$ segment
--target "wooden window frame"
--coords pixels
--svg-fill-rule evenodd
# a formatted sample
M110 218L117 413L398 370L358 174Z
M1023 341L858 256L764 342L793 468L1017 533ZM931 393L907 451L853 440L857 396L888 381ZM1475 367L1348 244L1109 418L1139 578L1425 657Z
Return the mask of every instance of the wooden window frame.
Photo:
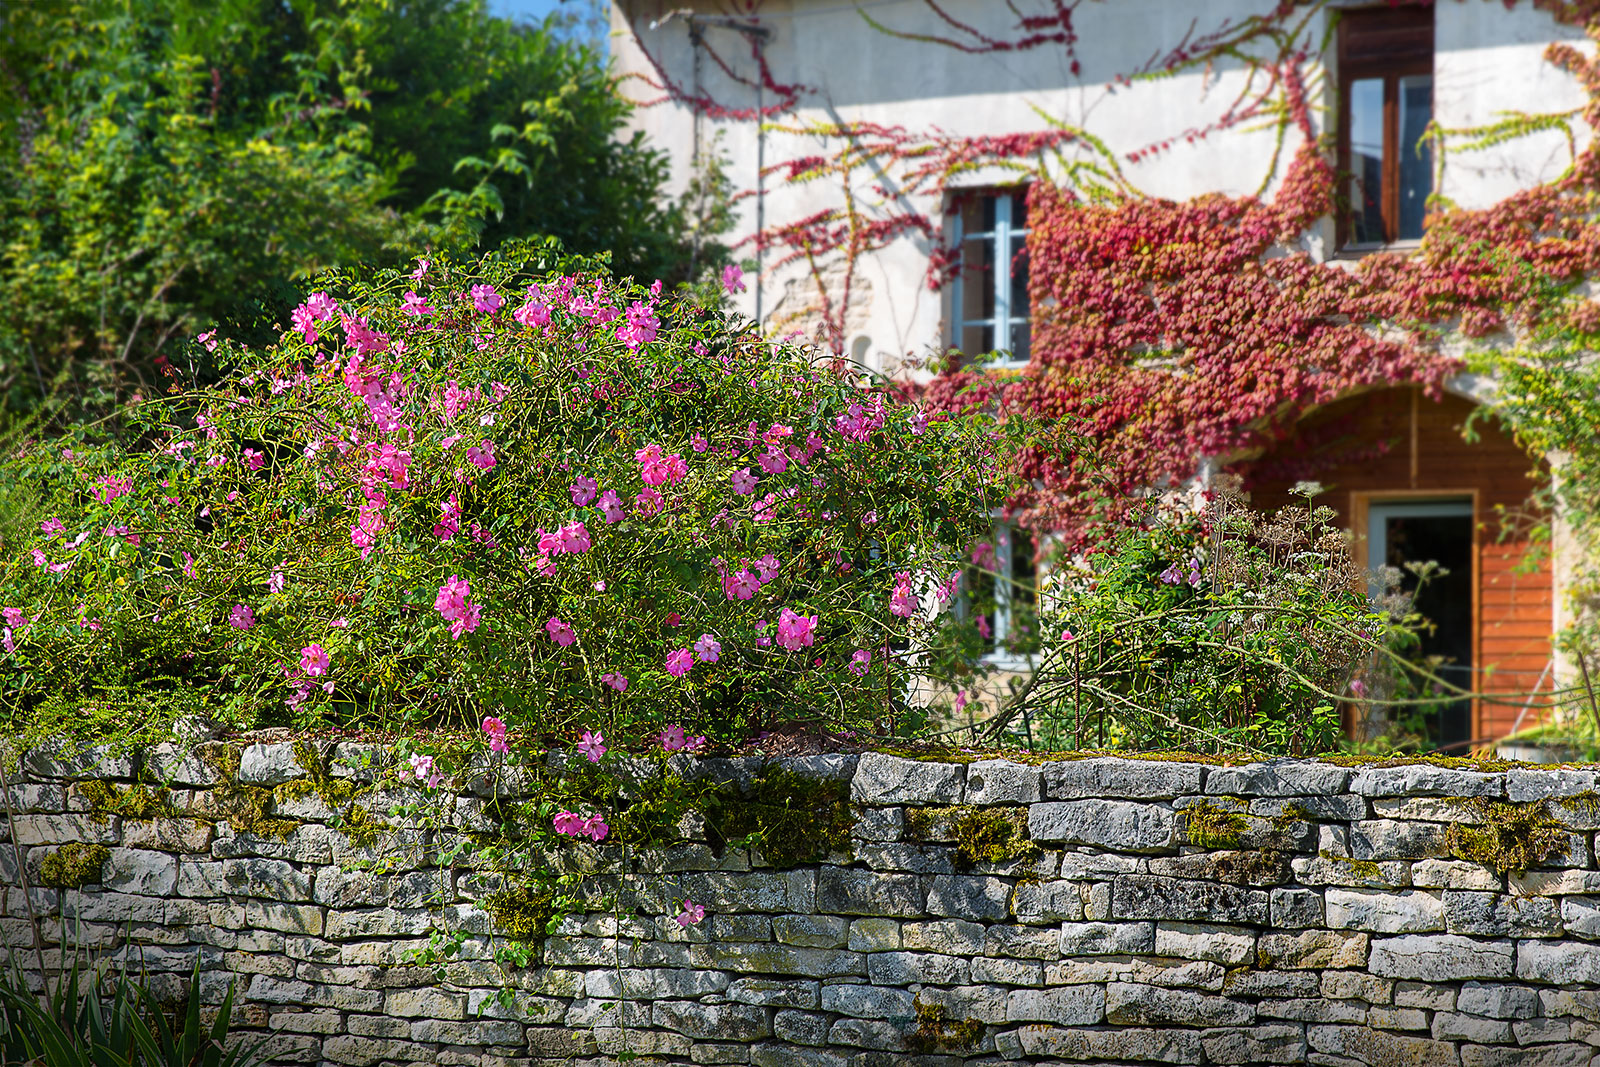
M1434 74L1434 7L1430 4L1351 9L1340 11L1337 37L1338 91L1338 169L1341 184L1337 202L1338 249L1342 250L1369 250L1398 242L1400 207L1400 161L1403 148L1399 143L1399 81L1405 77ZM1350 147L1351 120L1350 87L1354 81L1381 78L1384 84L1382 182L1379 207L1383 222L1383 242L1355 242L1352 237L1353 213L1349 193L1352 177Z

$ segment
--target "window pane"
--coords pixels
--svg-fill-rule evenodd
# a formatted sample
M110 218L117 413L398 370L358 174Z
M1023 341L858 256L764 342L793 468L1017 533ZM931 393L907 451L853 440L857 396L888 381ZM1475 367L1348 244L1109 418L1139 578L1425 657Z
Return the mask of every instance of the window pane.
M1011 210L1011 227L1016 230L1026 229L1027 223L1027 209L1026 205L1027 195L1026 190L1012 193L1011 199L1012 203Z
M1029 315L1028 272L1028 257L1019 240L1015 246L1011 264L1010 291L1010 314L1012 318L1024 318Z
M964 241L962 247L962 295L960 317L963 321L990 319L994 313L994 242L992 238L972 238Z
M1422 237L1426 202L1431 189L1432 172L1431 159L1431 141L1423 140L1426 128L1431 119L1431 75L1406 76L1399 80L1399 216L1397 237L1402 240Z
M1036 651L1038 639L1037 606L1037 571L1034 556L1036 548L1035 539L1024 531L1010 530L1010 576L1012 580L1009 589L1008 631L1005 637L1008 651L1024 654Z
M1027 362L1030 358L1030 323L1026 320L1013 320L1010 327L1009 348L1012 354L1012 362Z
M1351 241L1356 244L1382 243L1386 240L1382 216L1383 128L1383 79L1362 79L1351 82L1349 90L1350 187L1348 191L1351 220Z
M993 351L995 347L993 326L988 325L969 325L963 327L959 335L959 347L964 354L970 356L980 355Z

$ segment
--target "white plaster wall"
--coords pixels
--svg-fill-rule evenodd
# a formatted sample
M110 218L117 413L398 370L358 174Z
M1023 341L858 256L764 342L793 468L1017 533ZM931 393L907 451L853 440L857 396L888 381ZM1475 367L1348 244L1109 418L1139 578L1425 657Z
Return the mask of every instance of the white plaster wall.
M772 32L765 49L776 80L806 85L797 111L771 121L765 133L767 165L837 151L838 145L801 132L812 123L871 122L960 135L1006 134L1044 129L1040 112L1099 137L1120 155L1176 137L1178 144L1149 160L1122 166L1130 183L1148 195L1183 199L1210 192L1238 195L1272 187L1296 142L1292 135L1274 172L1272 132L1235 128L1189 145L1181 135L1217 120L1246 84L1239 63L1113 88L1107 83L1200 33L1271 10L1274 0L1122 0L1086 3L1077 8L1079 74L1074 75L1062 47L979 55L884 35L868 26L853 4L835 0L768 0L759 4L758 22ZM1540 112L1579 107L1585 98L1573 79L1542 60L1548 42L1567 39L1588 50L1581 33L1522 3L1508 12L1500 0L1440 0L1436 7L1435 115L1448 129L1486 125L1509 111ZM869 363L887 369L905 355L924 356L942 347L942 298L926 286L928 241L906 236L862 263L851 337L869 336ZM1559 174L1570 160L1564 137L1550 132L1448 160L1441 191L1463 207L1480 207ZM648 49L683 87L693 83L692 51L685 19L668 14L691 5L663 0L614 0L612 15L614 62L624 76L653 75L641 49ZM695 125L689 108L669 100L638 109L634 123L671 154L675 181L689 176ZM842 202L836 179L822 179L797 187L772 174L765 183L767 225L803 218ZM756 187L756 123L704 119L702 144L719 131L740 187ZM909 33L951 34L921 0L858 0L875 19ZM997 37L1016 37L1007 5L987 0L943 0L951 16ZM704 60L702 89L724 107L754 107L757 94ZM749 46L736 30L709 25L705 36L740 76L755 77ZM768 319L802 269L773 269L769 252L761 309ZM886 189L856 188L870 212L883 213L898 193L893 173L877 176ZM1314 66L1310 73L1320 129L1326 129L1333 82ZM662 100L660 91L631 76L626 92L639 101ZM911 207L937 220L942 206L926 195L910 200ZM743 200L740 237L754 232L754 198ZM1316 15L1306 27L1313 46L1324 38L1326 15ZM962 184L989 185L1003 175L976 172L960 178ZM1047 10L1041 0L1018 0L1023 12ZM730 8L701 3L702 14L726 14ZM753 291L742 309L756 310Z

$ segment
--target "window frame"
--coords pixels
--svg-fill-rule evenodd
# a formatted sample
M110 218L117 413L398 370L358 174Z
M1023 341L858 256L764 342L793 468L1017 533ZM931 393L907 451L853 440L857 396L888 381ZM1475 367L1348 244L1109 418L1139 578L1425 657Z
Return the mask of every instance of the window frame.
M1014 370L1026 367L1032 357L1018 359L1009 345L1011 329L1020 324L1028 328L1031 354L1031 307L1024 307L1020 316L1011 307L1011 286L1017 255L1026 253L1026 238L1032 229L1025 224L1019 227L1014 224L1012 207L1017 196L1026 196L1029 182L1006 186L978 187L953 191L946 216L950 221L951 246L956 250L956 268L951 286L950 347L959 348L968 357L983 354L967 352L961 343L967 327L989 327L999 340L1001 322L1007 327L1005 334L1006 348L997 344L993 350L1011 353L1010 358L987 364L993 368ZM966 275L965 255L967 242L987 238L993 250L993 264L1007 264L1006 271L993 271L994 314L986 318L964 319ZM994 230L972 234L964 232L963 208L970 200L994 199L996 206Z
M1361 253L1418 240L1398 237L1400 210L1400 160L1407 147L1400 144L1400 81L1423 74L1430 78L1430 97L1434 72L1434 6L1429 4L1341 9L1338 14L1337 51L1337 167L1341 187L1336 202L1336 247L1342 253ZM1350 193L1355 176L1351 168L1351 87L1354 82L1371 79L1383 81L1383 139L1379 209L1384 233L1382 241L1355 241L1353 232L1355 212Z

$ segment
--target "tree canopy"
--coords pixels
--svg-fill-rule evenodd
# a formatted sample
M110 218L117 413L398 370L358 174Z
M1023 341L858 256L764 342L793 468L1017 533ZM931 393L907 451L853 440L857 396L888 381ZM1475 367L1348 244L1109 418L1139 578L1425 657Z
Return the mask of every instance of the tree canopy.
M429 247L497 246L510 237L555 236L576 253L610 252L615 272L645 279L681 275L683 219L658 196L667 171L664 155L621 135L629 107L615 92L602 53L551 28L492 17L481 0L79 0L12 7L0 40L0 386L12 407L28 405L62 375L83 398L123 392L192 355L174 343L214 324L244 340L264 341L300 296L296 282L336 265L393 262Z

